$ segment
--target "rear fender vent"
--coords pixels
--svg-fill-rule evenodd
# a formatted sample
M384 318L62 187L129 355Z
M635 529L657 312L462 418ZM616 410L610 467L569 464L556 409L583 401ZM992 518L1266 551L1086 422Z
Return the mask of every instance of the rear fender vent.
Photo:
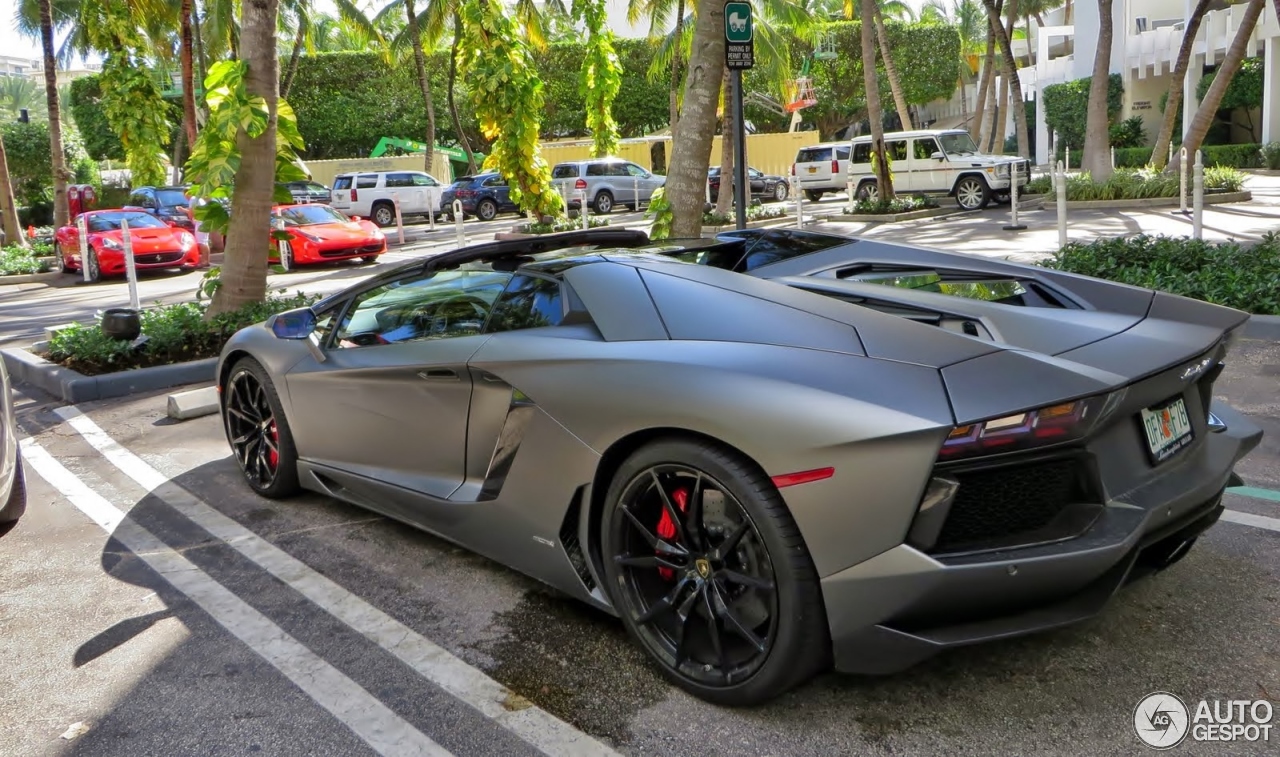
M589 566L586 551L579 538L579 530L581 519L582 504L585 487L580 487L575 493L566 513L559 532L559 540L576 573L586 588L588 592L594 592L596 588L596 583Z

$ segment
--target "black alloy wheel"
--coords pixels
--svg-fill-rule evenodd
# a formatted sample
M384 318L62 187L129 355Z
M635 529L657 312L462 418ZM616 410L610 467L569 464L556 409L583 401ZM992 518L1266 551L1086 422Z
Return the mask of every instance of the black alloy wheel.
M629 630L668 678L697 696L720 704L749 705L771 698L811 675L827 657L829 644L816 575L794 523L770 481L751 464L730 452L701 442L675 440L644 447L621 467L609 491L603 536L606 574L613 601Z
M492 200L488 199L484 199L477 205L476 212L477 217L482 221L490 221L494 219L498 213L498 205Z
M258 493L271 498L287 496L298 490L297 458L291 434L274 387L262 366L251 358L242 358L233 368L222 392L223 415L226 434L234 455L248 483Z

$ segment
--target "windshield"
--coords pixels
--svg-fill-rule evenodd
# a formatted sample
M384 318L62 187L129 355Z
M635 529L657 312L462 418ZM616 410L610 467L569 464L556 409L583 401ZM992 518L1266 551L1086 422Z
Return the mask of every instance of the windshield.
M189 201L184 192L177 190L156 190L156 196L158 201L161 206L189 206Z
M115 211L117 212L94 213L88 217L87 224L89 232L100 232L120 230L122 221L127 221L131 229L142 228L168 228L168 225L148 213L137 211Z
M284 219L285 226L303 226L347 222L348 218L341 213L326 205L315 204L290 207L277 212L276 216Z
M949 155L962 154L974 154L978 153L978 149L970 135L966 132L939 135L939 139L945 153Z

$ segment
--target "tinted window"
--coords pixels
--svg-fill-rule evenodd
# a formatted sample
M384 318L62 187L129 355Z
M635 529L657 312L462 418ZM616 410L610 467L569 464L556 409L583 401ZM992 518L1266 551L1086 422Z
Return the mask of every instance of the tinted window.
M890 161L906 161L908 154L907 140L894 140L885 142L885 149Z
M552 177L557 179L566 178L576 178L578 175L578 166L575 164L560 164L553 167Z
M481 270L454 270L425 275L415 274L376 288L359 295L339 326L335 346L342 349L463 336L479 333L483 327L493 303L511 278L513 274Z
M99 232L121 230L121 221L127 221L131 229L136 228L168 228L167 224L148 213L137 211L109 211L90 214L87 223L88 232Z
M165 206L185 206L189 205L189 201L184 192L177 190L157 190L156 195L160 205Z
M851 163L860 164L870 163L871 149L870 143L865 142L854 145L852 149L852 158Z
M830 148L818 148L806 148L799 151L795 162L800 163L830 161L832 153Z
M817 252L854 241L822 235L783 229L772 229L763 232L759 237L747 241L745 247L731 247L727 249L694 250L673 254L674 258L687 262L741 272L749 271L762 266ZM733 232L726 232L717 238L742 238ZM757 234L753 231L747 234Z
M376 188L378 184L378 175L361 175L357 177L356 188Z
M917 273L871 274L851 277L862 282L936 293L959 297L995 302L1015 301L1015 304L1021 304L1021 297L1027 293L1026 287L1017 279L993 279L985 281L948 281L945 277L934 271L921 271Z
M759 171L753 168L748 168L748 175L752 178L762 178L764 175Z
M918 159L930 159L932 154L939 151L936 139L930 138L917 138L914 142L914 157Z
M586 165L586 176L602 176L609 175L608 168L606 164L595 163Z
M388 188L396 188L413 186L413 180L410 174L397 173L393 174L387 174L385 185Z
M439 182L432 177L426 174L412 174L411 177L412 184L415 186L425 186L429 187L438 186Z
M940 138L943 147L946 153L950 155L961 154L973 154L978 152L977 147L969 133L963 133L943 134Z
M626 164L626 171L629 175L642 178L648 175L648 171L637 165L633 164Z
M497 187L506 186L506 181L500 176L495 176L487 178L483 183L483 186L488 187Z
M494 305L488 331L497 332L559 325L563 318L561 287L557 281L523 275L514 278Z
M836 155L839 160L848 160L850 156L850 151L848 147L841 146L836 148Z
M326 205L304 205L287 208L273 215L283 218L287 227L346 222L347 217Z
M352 183L351 177L347 176L340 177L335 177L333 184L333 189L338 190L345 190L350 188Z

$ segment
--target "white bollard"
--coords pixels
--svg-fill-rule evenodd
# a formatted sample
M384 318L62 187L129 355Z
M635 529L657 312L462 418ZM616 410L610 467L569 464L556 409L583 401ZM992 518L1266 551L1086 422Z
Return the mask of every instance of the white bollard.
M1069 143L1065 145L1064 154L1064 164L1063 173L1064 179L1066 174L1070 170L1069 165L1069 155L1070 147Z
M1195 156L1193 186L1193 237L1198 240L1203 239L1203 194L1204 188L1202 154L1198 149Z
M851 174L846 174L846 191L849 211L848 212L852 214L856 203L853 178Z
M804 224L803 205L803 191L801 191L796 193L796 229L803 229Z
M704 187L705 191L705 202L708 206L712 203L711 194L711 190L710 179L709 176Z
M396 224L397 228L399 244L404 246L405 240L404 229L400 201L397 193L392 193L392 200L395 211Z
M83 281L87 282L90 281L89 270L87 265L89 252L86 217L82 214L77 217L77 226L81 268Z
M1050 167L1051 186L1056 192L1057 180L1057 174L1056 167L1057 163L1058 139L1058 135L1055 129L1053 133L1051 158Z
M1055 172L1059 173L1056 190L1057 194L1057 211L1059 246L1064 247L1067 243L1067 220L1066 216L1067 210L1066 205L1067 201L1065 168L1063 162L1057 162Z
M140 309L139 295L137 285L137 274L130 231L127 219L121 219L122 238L130 302L130 307L135 310Z
M275 242L281 267L290 272L293 268L292 263L285 269L285 257L289 244L288 240L276 239ZM279 232L283 232L284 228L284 219L278 216L273 218L272 225L273 231Z
M633 177L633 198L634 202L633 206L633 210L637 212L640 210L640 201L638 185L638 177Z
M577 191L580 198L580 213L582 224L582 229L585 230L589 229L589 219L587 206L586 189Z
M438 208L434 208L429 205L428 209L429 227L429 231L436 231L436 217ZM437 196L437 202L440 200ZM429 204L430 200L428 200Z
M460 200L455 199L452 207L455 225L456 247L460 248L466 246L466 236L464 228L464 218L462 205Z
M1166 164L1167 167L1172 162L1174 150L1173 144L1171 140L1168 147L1168 154Z
M1018 180L1019 176L1018 167L1021 161L1016 161L1010 164L1010 194L1011 214L1012 218L1010 224L1003 227L1004 230L1013 231L1025 230L1027 227L1019 222L1018 210L1019 212Z
M1180 208L1179 212L1184 215L1188 213L1187 204L1187 184L1188 156L1186 147L1182 147L1180 153L1179 180L1180 178L1179 188Z

